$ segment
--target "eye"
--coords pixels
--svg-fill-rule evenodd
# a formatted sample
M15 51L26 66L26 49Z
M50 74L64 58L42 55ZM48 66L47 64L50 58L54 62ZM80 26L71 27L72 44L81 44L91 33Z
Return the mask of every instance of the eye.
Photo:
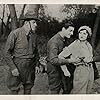
M87 33L84 33L82 34L87 35Z
M33 22L33 24L35 23L37 22Z

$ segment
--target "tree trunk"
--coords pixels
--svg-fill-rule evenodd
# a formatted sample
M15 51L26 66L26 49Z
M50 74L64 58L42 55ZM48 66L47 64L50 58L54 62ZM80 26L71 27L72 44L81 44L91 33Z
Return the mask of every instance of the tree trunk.
M26 5L27 4L24 4L22 10L19 18L22 18L24 16L24 12ZM20 28L23 24L23 21L21 20L19 20L19 26Z
M2 36L3 38L4 33L3 29L4 30L3 24L4 22L3 23L4 18L5 8L5 4L3 4L3 13L1 18L0 16L1 22L1 32L0 36Z
M10 17L10 15L7 15L7 19L6 28L5 34L6 32L5 37L9 35L8 34L12 31L11 30L9 27L10 21L9 23Z
M93 50L95 48L95 44L96 34L98 29L100 18L100 9L99 7L97 14L97 15L94 26L93 31L92 38L91 39L91 43L93 47Z
M14 30L18 27L17 22L17 17L16 13L15 6L14 4L8 4L9 9L10 13L11 21L12 30Z

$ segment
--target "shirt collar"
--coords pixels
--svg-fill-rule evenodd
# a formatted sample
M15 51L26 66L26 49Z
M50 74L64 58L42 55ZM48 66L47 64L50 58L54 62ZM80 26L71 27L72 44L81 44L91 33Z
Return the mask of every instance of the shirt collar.
M65 40L59 33L59 31L57 34L60 39L60 40L65 41Z

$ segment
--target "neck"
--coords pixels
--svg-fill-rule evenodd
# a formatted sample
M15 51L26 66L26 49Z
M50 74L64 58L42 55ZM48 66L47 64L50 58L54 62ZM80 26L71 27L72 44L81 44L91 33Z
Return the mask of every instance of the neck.
M60 31L59 33L62 38L64 38L64 36L62 32Z
M86 43L87 40L80 40L81 43Z

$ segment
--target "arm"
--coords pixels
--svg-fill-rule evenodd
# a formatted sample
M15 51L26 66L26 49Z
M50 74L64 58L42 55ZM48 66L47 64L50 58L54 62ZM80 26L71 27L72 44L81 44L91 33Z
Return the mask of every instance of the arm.
M16 68L16 67L13 61L12 57L12 53L14 48L15 40L15 35L11 32L8 37L5 47L4 52L5 59L7 63L11 70L17 69Z
M58 57L62 59L66 59L67 57L71 55L71 53L69 49L67 48L69 47L65 47L61 53L60 53Z
M64 48L62 52L59 54L59 58L65 59L70 63L76 64L80 62L81 61L77 56L73 56L77 53L73 51L76 49L77 49L76 46L76 42L74 40L74 42L69 45L69 46Z
M50 62L54 65L63 65L68 63L68 60L60 58L58 58L58 47L57 43L54 43L54 42L48 45L50 46L48 47L49 51L49 56Z
M36 44L35 53L36 65L38 68L39 66L39 58L40 60L38 49L37 45Z

